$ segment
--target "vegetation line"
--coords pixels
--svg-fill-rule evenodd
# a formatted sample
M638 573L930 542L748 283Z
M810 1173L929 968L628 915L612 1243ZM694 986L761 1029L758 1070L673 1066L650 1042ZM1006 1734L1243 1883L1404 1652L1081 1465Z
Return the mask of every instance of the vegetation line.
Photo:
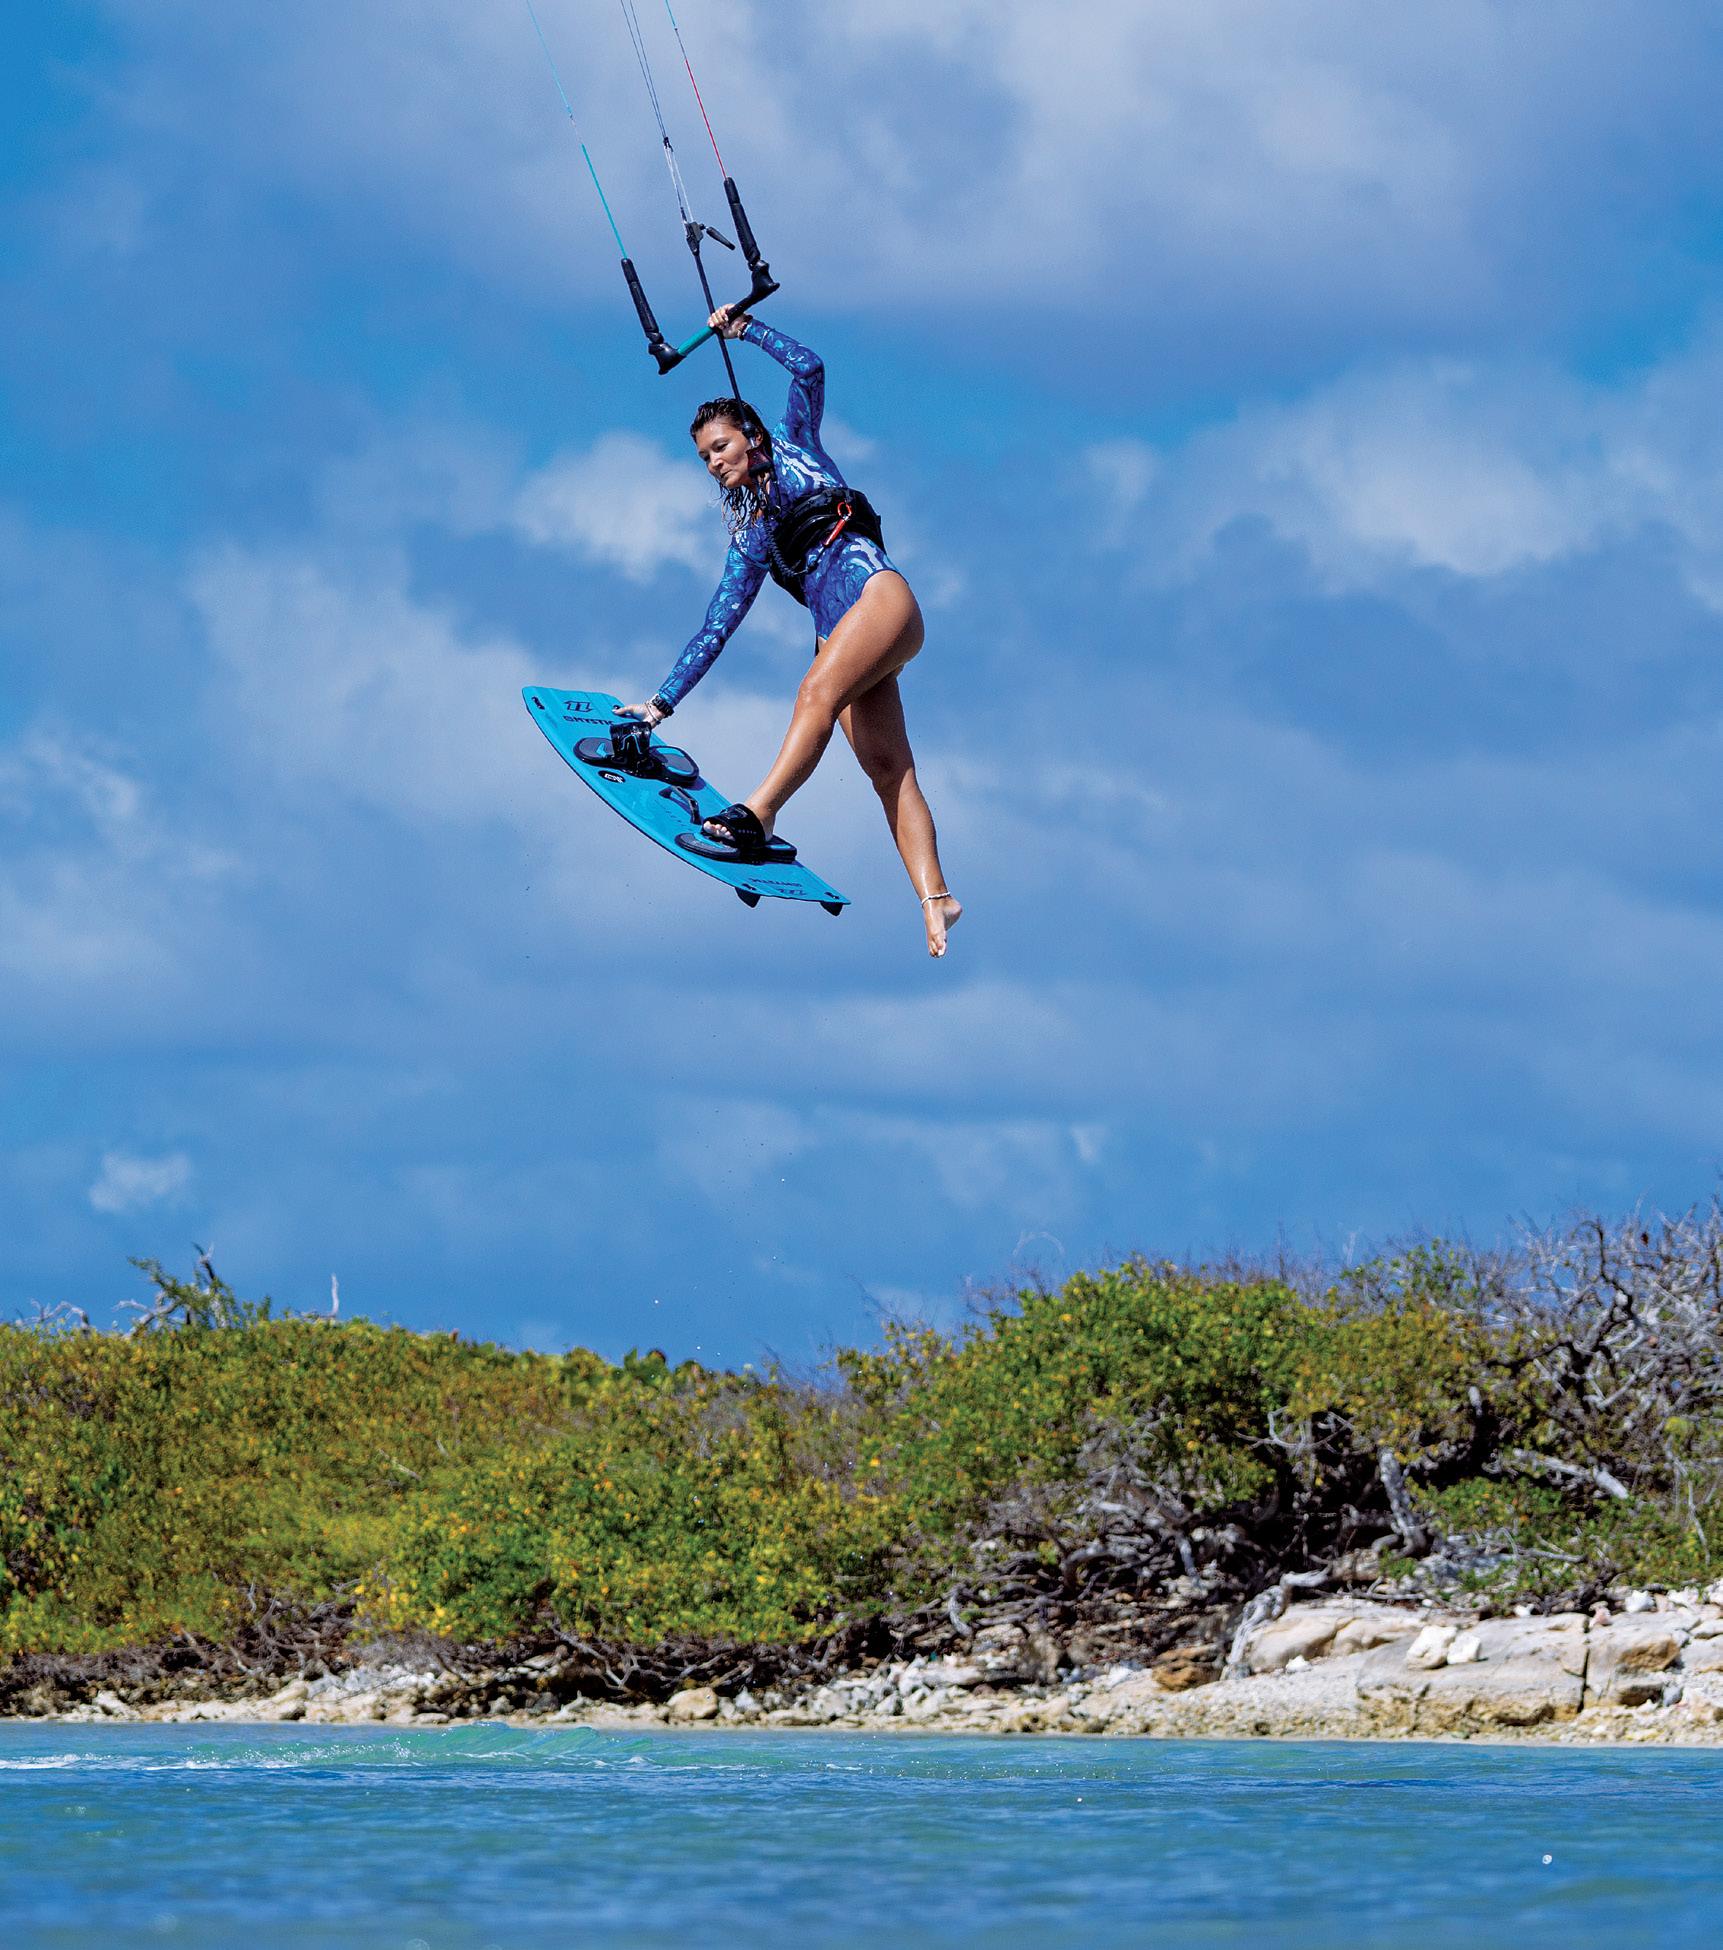
M656 1697L693 1673L728 1684L885 1651L953 1647L1016 1626L1076 1662L1168 1654L1222 1661L1242 1619L1298 1590L1343 1582L1414 1597L1463 1589L1484 1606L1573 1607L1618 1582L1694 1585L1723 1574L1723 1216L1715 1206L1674 1219L1579 1220L1495 1255L1427 1245L1331 1277L1141 1261L1004 1298L955 1335L900 1324L873 1348L843 1350L813 1379L668 1365L660 1355L526 1354L352 1320L287 1316L236 1297L205 1259L187 1282L146 1261L155 1296L123 1329L96 1331L74 1311L0 1327L0 1650L13 1664L174 1644L278 1667L293 1649L369 1634L427 1634L451 1650L539 1640L586 1658L601 1690Z

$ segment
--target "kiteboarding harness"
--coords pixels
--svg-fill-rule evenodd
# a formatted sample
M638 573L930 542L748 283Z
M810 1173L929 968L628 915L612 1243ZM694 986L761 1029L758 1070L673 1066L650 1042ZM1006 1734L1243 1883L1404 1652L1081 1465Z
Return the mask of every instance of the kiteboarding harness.
M873 575L895 567L886 552L877 517L864 496L850 487L819 440L826 385L821 357L783 333L751 319L740 336L784 365L791 375L786 413L770 434L770 470L764 484L765 511L733 536L719 583L701 627L689 641L652 700L662 712L673 710L708 670L750 608L769 573L809 607L819 639L827 638Z

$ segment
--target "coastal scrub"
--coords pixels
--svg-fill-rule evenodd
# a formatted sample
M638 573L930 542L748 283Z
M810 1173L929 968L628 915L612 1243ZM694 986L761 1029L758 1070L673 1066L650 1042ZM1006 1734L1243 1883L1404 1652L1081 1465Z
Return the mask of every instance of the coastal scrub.
M1362 1579L1385 1593L1464 1589L1485 1604L1575 1605L1617 1582L1692 1584L1723 1572L1723 1362L1718 1358L1723 1225L1715 1211L1656 1223L1585 1220L1494 1257L1428 1245L1337 1274L1186 1267L1140 1259L999 1299L954 1335L900 1323L876 1347L840 1350L818 1375L722 1373L641 1353L614 1364L582 1349L540 1354L365 1323L293 1316L238 1299L204 1261L190 1282L146 1264L156 1297L126 1328L100 1332L66 1316L0 1327L0 1654L84 1654L177 1640L223 1643L271 1607L337 1607L350 1629L489 1643L542 1637L612 1646L804 1647L862 1631L882 1645L958 1646L1001 1619L1093 1657L1220 1646L1243 1607L1284 1580Z

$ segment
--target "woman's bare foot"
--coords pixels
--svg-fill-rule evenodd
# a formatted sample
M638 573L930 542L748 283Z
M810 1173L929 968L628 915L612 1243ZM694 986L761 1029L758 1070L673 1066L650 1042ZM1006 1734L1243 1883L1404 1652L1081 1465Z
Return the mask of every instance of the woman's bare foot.
M947 934L962 915L963 907L954 895L947 892L924 897L922 902L929 954L936 958L944 956L947 950Z
M702 821L702 831L707 838L716 840L723 844L733 844L737 838L719 816ZM772 838L775 826L775 817L761 817L750 802L744 800L737 803L746 807L759 818L763 836L767 840Z

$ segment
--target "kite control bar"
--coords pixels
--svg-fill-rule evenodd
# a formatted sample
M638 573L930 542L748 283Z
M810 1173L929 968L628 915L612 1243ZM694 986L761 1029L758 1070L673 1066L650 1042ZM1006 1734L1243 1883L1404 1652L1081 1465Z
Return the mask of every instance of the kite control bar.
M709 238L727 250L738 248L724 233L694 217L665 120L634 1L621 0L622 10L659 128L663 151L709 315L717 309L701 253L703 240ZM666 340L626 248L584 139L579 148L618 250L624 277L650 352L663 376L715 334L710 323L675 347ZM780 288L762 255L733 179L725 168L670 2L664 1L717 161L739 244L752 277L749 293L729 307L732 312L751 309ZM532 1L525 2L566 116L574 124L574 112ZM727 344L718 340L733 394L739 390Z
M677 346L670 345L662 332L633 263L625 256L622 267L649 349L661 376L673 370L680 362L715 334L709 323ZM751 273L750 292L729 307L732 311L749 310L780 289L759 249L733 179L725 175L724 187L744 256ZM701 256L701 237L709 237L730 250L736 246L710 226L690 218L685 221L685 232L710 309L716 309Z

